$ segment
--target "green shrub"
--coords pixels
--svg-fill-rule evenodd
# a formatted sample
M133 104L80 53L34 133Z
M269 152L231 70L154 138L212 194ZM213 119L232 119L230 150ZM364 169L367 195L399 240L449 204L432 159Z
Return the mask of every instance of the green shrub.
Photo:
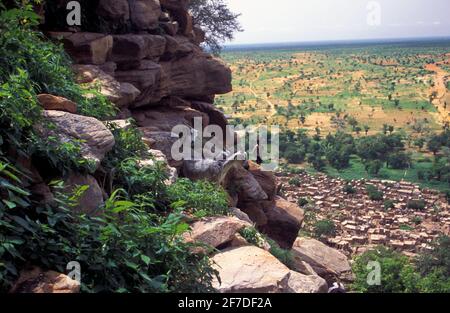
M0 67L0 84L8 81L11 75L17 75L22 71L27 73L34 93L49 93L65 97L77 103L80 114L103 119L113 116L115 112L114 107L105 97L99 94L98 90L83 90L74 80L74 76L70 67L71 62L62 47L47 41L41 33L35 30L38 23L39 17L33 13L31 6L26 6L20 9L9 10L0 12Z
M187 209L191 209L195 212L203 213L209 215L225 215L228 211L227 193L220 187L212 183L204 181L198 181L194 182L187 179L178 179L175 183L168 188L168 197L171 202L172 203L177 206L181 206Z
M109 169L112 169L116 167L125 160L131 158L149 158L148 147L142 140L142 134L135 124L134 120L131 119L127 121L131 124L123 129L119 127L114 123L107 122L106 124L108 128L114 136L115 140L115 144L113 148L106 156L103 165Z
M290 179L288 183L292 186L300 187L301 185L301 181L298 177L294 177Z
M308 199L304 198L299 198L297 202L298 206L303 207L307 205L308 203L309 205L309 203Z
M371 201L379 201L383 200L383 198L384 194L374 186L372 185L367 185L366 188L367 193Z
M268 238L267 241L271 247L269 252L278 259L278 260L289 268L293 268L293 263L294 261L292 252L290 250L286 250L282 248L273 240Z
M352 266L353 272L355 276L355 280L351 287L352 290L365 293L392 293L415 292L417 291L417 286L418 276L414 274L414 270L407 257L384 247L378 247L375 249L367 252L356 258ZM372 286L368 284L368 278L373 268L369 267L369 262L379 262L381 270L381 284Z
M347 194L355 194L357 192L355 188L350 184L346 184L343 188L343 192Z
M31 264L65 273L67 262L80 261L83 275L82 292L199 292L212 291L211 280L215 274L207 257L190 253L194 245L184 243L180 235L189 227L183 222L182 212L173 212L165 217L149 213L143 205L130 202L126 197L125 192L117 191L105 202L104 213L101 217L91 218L83 215L75 216L71 214L73 207L82 193L77 191L71 197L55 191L56 200L53 204L41 205L32 201L30 192L23 187L24 178L22 174L3 158L0 162L0 193L3 199L0 203L0 231L2 238L0 244L0 292L7 292L18 277L19 270L27 264ZM53 186L57 190L63 187L59 184Z
M391 209L395 208L395 203L394 201L390 199L386 199L384 202L384 208L386 211Z
M131 158L123 161L117 168L116 177L114 181L114 187L123 187L131 198L138 195L145 195L147 199L153 199L155 205L160 202L166 197L166 187L165 182L168 178L165 167L165 165L159 162L154 162L154 165L150 166L145 166L141 165L139 160L135 158Z
M249 243L258 247L263 248L264 248L265 242L266 242L265 237L261 234L260 234L256 228L252 227L245 227L239 232L242 237Z
M317 238L327 237L331 237L335 236L336 232L336 227L335 223L331 220L320 220L315 223L313 227L314 236Z
M424 210L426 206L426 202L423 200L410 200L407 202L407 206L409 209L422 211L423 210Z

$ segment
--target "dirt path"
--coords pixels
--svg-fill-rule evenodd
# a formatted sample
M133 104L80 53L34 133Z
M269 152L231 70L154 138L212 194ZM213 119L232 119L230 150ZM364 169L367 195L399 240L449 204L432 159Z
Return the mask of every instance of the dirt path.
M249 88L250 92L254 95L256 99L261 99L265 101L270 107L271 111L269 116L272 116L276 114L276 110L274 105L269 99L267 96L268 95L260 96L255 92L255 91L253 87L253 82L250 82L249 84ZM258 71L256 81L258 81L261 73L261 71Z
M443 124L450 122L450 103L446 100L450 98L450 93L447 89L446 84L447 79L450 77L450 74L439 66L441 64L439 63L425 65L425 69L430 71L435 72L435 86L431 88L431 93L436 93L436 97L432 102L437 108L438 112L434 114L438 121ZM445 104L447 101L447 108L445 108Z

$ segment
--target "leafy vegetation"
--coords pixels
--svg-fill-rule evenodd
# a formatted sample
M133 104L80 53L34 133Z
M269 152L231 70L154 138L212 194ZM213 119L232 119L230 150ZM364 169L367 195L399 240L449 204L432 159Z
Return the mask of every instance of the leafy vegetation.
M336 227L335 223L331 220L320 220L315 223L313 227L314 227L313 232L314 230L314 237L319 239L323 237L334 237L336 233Z
M436 293L450 293L450 237L444 236L433 244L433 251L421 253L412 263L407 257L399 253L384 247L378 247L356 258L353 264L353 269L356 279L352 287L353 290L358 292L389 293L409 293L413 292ZM369 262L379 262L381 270L381 284L377 285L369 285L367 281L368 275L374 269L367 266Z
M373 185L367 185L366 187L366 191L371 201L379 201L383 200L383 198L384 194Z
M226 192L220 187L206 181L200 181L194 182L187 179L178 179L175 183L168 188L168 197L171 202L190 210L192 210L198 214L209 215L225 215L228 211L228 204Z
M44 203L37 200L29 188L32 179L30 173L16 162L16 157L45 163L60 178L66 171L93 172L91 164L81 158L79 142L60 143L52 136L40 136L39 127L45 127L51 130L54 126L42 120L42 111L35 96L43 92L63 96L77 103L80 114L105 119L115 113L112 104L92 90L84 90L75 83L68 58L61 47L49 42L37 30L37 17L26 3L18 9L7 10L0 4L0 248L0 292L8 292L24 267L31 264L64 273L69 262L76 261L81 264L83 292L212 292L211 281L216 274L207 255L191 253L196 244L184 243L181 234L190 228L185 222L185 212L193 210L200 215L225 213L228 205L225 192L209 183L183 180L169 187L164 183L168 176L159 162L141 164L140 159L152 159L135 126L119 128L112 124L108 125L116 139L116 145L106 157L96 173L109 197L100 209L101 215L94 217L72 213L88 186L81 186L68 195L65 191L64 184L58 180L48 183L55 198ZM88 93L96 96L87 98Z

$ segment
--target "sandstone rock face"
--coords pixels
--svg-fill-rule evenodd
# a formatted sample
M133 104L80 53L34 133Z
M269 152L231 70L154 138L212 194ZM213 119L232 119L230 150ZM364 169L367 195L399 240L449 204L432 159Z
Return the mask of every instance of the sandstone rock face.
M80 283L63 274L52 271L47 271L45 272L39 268L35 267L24 271L22 271L18 280L11 289L11 293L78 293L80 289Z
M100 0L97 10L97 14L105 19L110 20L116 22L124 22L130 19L130 9L129 5L128 0Z
M268 252L262 249L252 246L240 246L240 247L228 249L218 253L212 259L215 269L219 272L220 282L216 279L213 282L213 287L222 293L283 293L312 292L316 293L325 291L327 287L325 282L321 279L317 277L311 277L290 271L289 269Z
M243 246L218 253L211 259L214 263L214 267L219 273L221 281L213 280L213 287L223 293L243 293L247 292L260 293L272 293L281 292L283 283L289 274L289 269L268 252L253 246Z
M77 110L77 104L65 98L52 95L48 94L38 94L37 98L41 106L46 110L54 110L63 111L76 114Z
M260 166L259 165L255 163L250 161L249 164L249 171L254 177L258 183L262 188L267 195L269 200L273 200L275 198L276 194L277 185L276 183L276 179L275 175L271 172L266 171L262 171Z
M250 219L248 215L239 209L237 208L232 208L231 211L232 214L237 218L250 224L253 224L252 220Z
M314 275L304 275L290 270L290 275L287 283L286 292L291 293L328 293L328 286L326 281L322 278L318 276Z
M148 130L161 131L172 131L175 126L180 125L186 125L192 127L194 126L194 118L199 118L202 122L203 126L207 126L209 123L209 119L207 115L198 111L188 108L176 108L156 107L150 110L134 110L133 115L139 127L144 127Z
M325 278L330 285L338 278L344 281L352 281L351 267L345 255L338 251L314 239L304 238L297 238L292 248L292 252L296 263L303 261L309 264L319 276Z
M164 79L164 74L160 65L150 60L143 60L140 64L138 68L130 70L120 70L115 72L115 78L120 82L125 83L130 83L138 89L141 93L132 106L135 107L159 102L167 93L161 85L161 83Z
M53 38L62 40L67 51L70 55L77 63L86 64L95 64L97 65L105 63L110 53L113 46L113 40L112 36L98 33L72 33L68 32L60 33L54 32L48 34Z
M171 62L163 62L164 71L169 75L168 89L171 95L196 99L200 98L205 95L228 93L232 90L231 81L231 70L221 61L206 54L191 54L187 56Z
M226 133L226 127L228 124L227 118L225 117L224 113L219 110L212 104L203 102L194 101L191 103L191 107L196 110L202 112L206 113L208 115L210 124L215 125L217 125L221 127L225 135Z
M65 181L65 190L69 193L74 191L77 187L87 186L88 188L83 194L79 200L79 204L74 208L77 213L82 213L90 215L95 215L98 209L103 203L103 192L98 183L96 179L90 175L84 175L77 173L71 173Z
M290 248L297 237L303 221L304 215L304 211L295 204L289 202L279 197L276 197L274 206L269 206L265 212L268 222L263 228L264 232L278 243L284 248Z
M129 0L130 13L131 21L134 27L138 30L149 30L157 28L158 24L158 20L161 14L161 9L160 4L158 0Z
M127 108L140 95L140 91L136 87L131 84L126 82L120 83L110 75L106 73L97 66L93 65L74 65L73 69L76 75L77 83L84 84L93 89L99 89L100 93L106 97L112 102L122 109Z
M242 228L251 226L252 225L234 217L208 217L210 218L205 218L200 221L194 223L191 227L191 231L185 233L185 237L186 242L199 242L216 248L232 240L234 235L239 232Z
M44 136L52 135L57 137L62 142L79 142L81 149L82 157L98 166L107 152L111 150L115 143L114 137L104 124L96 119L91 117L77 115L65 112L48 110L43 113L45 119L55 125L56 129L52 130L44 129L40 126L40 130Z
M151 59L160 57L165 52L166 44L166 40L163 36L150 35L128 34L123 35L113 35L114 41L111 57L111 60L115 62L123 62L127 64L147 58Z

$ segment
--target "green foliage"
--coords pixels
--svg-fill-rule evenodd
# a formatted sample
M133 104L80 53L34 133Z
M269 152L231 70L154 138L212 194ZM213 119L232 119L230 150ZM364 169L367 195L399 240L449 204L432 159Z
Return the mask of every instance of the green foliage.
M266 238L260 233L259 233L257 229L253 227L245 227L239 232L242 237L249 243L258 247L263 248L264 248L266 242Z
M410 167L411 165L411 159L410 155L404 152L394 152L396 153L392 153L388 156L387 163L389 166L395 169L405 169Z
M183 222L181 212L173 212L166 217L150 214L143 208L136 205L132 202L122 199L120 190L113 193L109 200L105 204L105 213L101 218L97 218L94 225L85 222L81 224L80 234L85 239L83 243L79 245L79 261L87 265L84 274L83 286L85 291L144 292L165 292L169 291L186 292L199 292L212 291L210 281L215 273L211 268L206 256L188 252L195 246L185 243L180 235L188 229L188 225Z
M288 180L290 181L288 183L292 186L299 187L301 186L301 182L300 178L296 177L294 177Z
M58 192L54 203L43 206L32 201L30 192L23 187L23 175L3 158L0 163L0 192L4 200L0 203L0 231L1 235L0 248L0 290L6 293L17 278L20 268L29 263L62 272L70 261L79 261L83 269L82 291L89 292L198 292L212 291L210 283L214 273L206 256L190 253L194 245L184 243L180 235L188 229L179 210L164 216L150 214L144 203L132 203L123 190L116 190L105 203L101 217L73 216L71 210L82 193L77 191L71 197ZM61 184L55 184L54 188L62 188Z
M317 238L327 237L331 237L335 236L336 232L336 227L335 223L331 220L320 220L315 223L313 227L314 237Z
M213 53L219 53L222 49L221 45L226 41L234 39L234 33L242 30L238 20L239 14L236 14L230 11L225 1L221 0L192 0L189 4L190 11L196 25L199 25L206 31L205 42L209 49L211 49Z
M378 247L356 258L353 264L353 269L356 279L352 287L353 290L358 292L391 293L417 292L428 293L450 293L450 238L447 236L442 236L433 245L433 250L421 253L417 259L411 262L407 257L399 253L384 247ZM369 286L366 279L373 268L367 268L368 262L379 262L381 269L381 285L377 286Z
M395 208L395 203L394 201L390 199L386 199L383 204L385 211L387 211L391 209Z
M299 198L297 202L298 206L303 207L309 204L309 203L308 199L304 198Z
M228 211L228 204L226 192L220 187L212 183L205 181L198 181L194 182L187 179L180 179L168 188L168 197L170 201L178 206L181 206L187 209L191 209L195 212L204 213L208 215L225 215Z
M383 200L383 196L384 194L373 185L367 185L366 187L366 191L371 201L379 201Z
M42 34L35 30L39 17L32 10L29 5L21 9L16 9L0 12L0 67L0 84L9 81L12 75L20 75L21 71L26 73L29 80L28 86L35 93L49 93L65 97L77 103L80 114L103 119L114 115L114 107L105 97L100 95L97 90L84 90L75 83L70 61L62 47L47 41ZM87 95L94 95L94 97L87 97Z
M350 184L346 184L343 188L343 192L347 194L354 194L356 193L356 189Z
M104 165L108 168L116 168L123 161L130 158L142 158L149 157L147 145L142 140L142 134L136 126L134 120L131 119L127 121L130 125L121 129L116 123L107 122L107 126L114 136L115 140L115 144L112 150L105 157Z
M267 239L267 241L271 247L269 251L272 255L276 257L278 260L289 268L292 268L294 260L292 252L289 250L284 249L279 246L275 241L271 239Z
M142 165L138 159L134 158L130 158L125 160L118 166L114 182L116 186L122 186L131 197L140 195L141 199L144 194L148 204L151 198L155 205L161 203L166 196L166 187L165 182L168 178L164 164L160 162L153 162L153 165Z
M407 206L409 209L422 211L424 210L426 206L426 202L423 200L410 200L407 202Z
M411 266L407 257L384 247L378 247L375 249L367 252L356 258L352 266L355 277L355 280L351 287L352 290L365 293L393 293L416 292L416 280L418 279L414 273L413 267ZM373 268L368 266L369 262L378 262L381 268L381 284L372 286L367 283L367 280Z

